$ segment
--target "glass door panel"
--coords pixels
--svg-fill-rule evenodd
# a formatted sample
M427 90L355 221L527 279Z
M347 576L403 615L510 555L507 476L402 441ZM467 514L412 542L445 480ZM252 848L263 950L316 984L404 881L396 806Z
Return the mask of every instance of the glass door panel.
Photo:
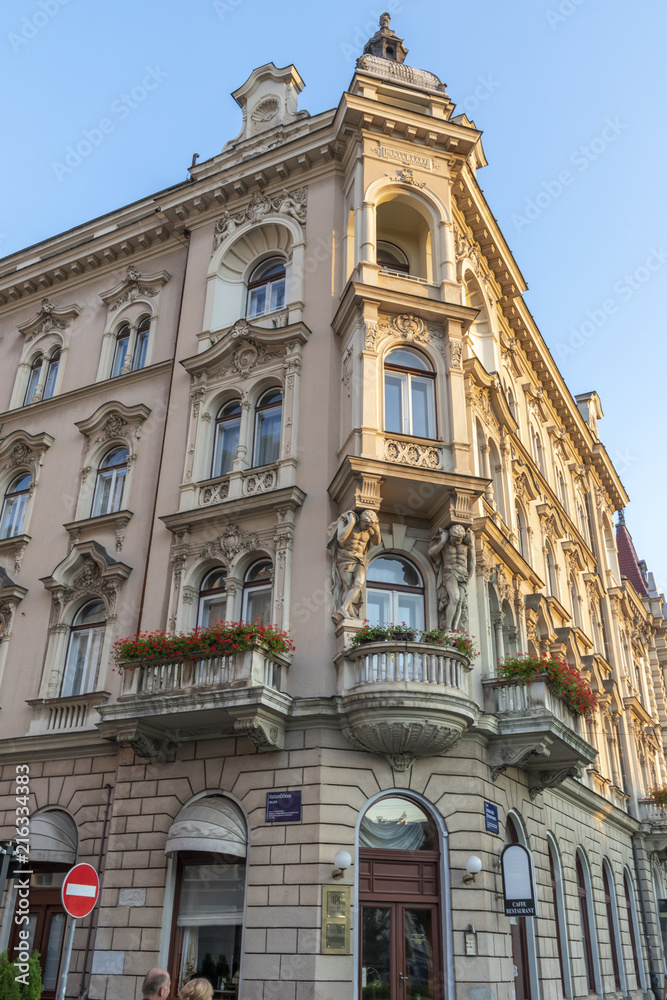
M392 930L392 907L374 907L364 906L362 917L361 992L361 1000L396 1000L396 994L392 991L391 958L393 950L391 946Z
M402 973L406 978L401 980L405 988L405 1000L435 1000L433 909L406 907L404 911L404 969Z
M43 976L43 990L56 990L57 980L61 956L66 917L65 912L53 912L50 916L50 922L45 952Z

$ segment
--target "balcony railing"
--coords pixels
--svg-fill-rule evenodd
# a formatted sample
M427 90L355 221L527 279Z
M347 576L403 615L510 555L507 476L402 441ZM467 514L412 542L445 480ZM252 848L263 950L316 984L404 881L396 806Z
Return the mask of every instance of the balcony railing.
M439 645L414 642L382 641L361 645L346 652L342 674L343 690L366 684L412 683L454 688L469 695L468 675L471 661L457 650Z
M243 732L261 751L284 747L285 722L291 707L291 699L285 692L286 674L290 661L287 656L258 647L225 655L203 653L185 658L165 657L121 663L122 691L116 703L103 707L99 729L105 737L131 747L138 755L165 760L176 741Z
M567 777L579 776L581 767L587 767L595 761L598 751L584 739L581 719L573 714L560 696L551 690L543 674L525 685L512 678L485 677L483 681L485 711L498 718L498 732L490 742L488 758L493 781L509 767L519 767L529 772L532 798L544 789L559 784Z
M29 735L38 735L52 733L80 732L86 730L93 730L100 719L98 708L110 698L108 692L97 692L67 697L48 699L34 699L27 702L33 709L33 716L29 730Z
M381 641L364 644L342 652L336 658L338 673L338 703L345 735L355 747L387 757L396 770L405 770L417 758L439 755L453 748L479 714L479 707L471 700L469 680L470 660L455 649L436 644L399 641Z
M289 661L280 655L256 648L227 655L216 655L204 654L186 659L167 658L136 662L129 661L122 664L123 674L123 687L119 702L131 698L170 694L184 694L193 690L260 685L279 691L284 689L285 674Z
M657 804L653 799L647 798L638 800L639 814L638 818L641 822L650 824L652 827L667 831L667 808Z

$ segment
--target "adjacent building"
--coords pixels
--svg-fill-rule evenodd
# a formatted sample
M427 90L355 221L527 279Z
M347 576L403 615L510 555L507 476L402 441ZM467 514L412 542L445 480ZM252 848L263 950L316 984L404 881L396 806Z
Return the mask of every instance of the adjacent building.
M147 969L164 964L177 985L197 972L208 976L223 1000L555 1000L562 997L664 995L667 813L649 794L667 784L662 732L667 724L663 599L636 553L621 514L629 499L598 434L602 403L594 391L572 397L522 297L526 284L477 181L486 162L479 129L455 107L439 77L405 63L407 50L384 15L336 109L312 115L298 106L303 83L295 67L261 66L234 94L243 116L241 131L214 158L191 167L189 180L0 261L0 749L3 839L26 828L22 798L29 787L30 933L42 956L46 999L54 998L66 927L59 886L75 859L102 870L101 904L77 925L67 997L135 1000ZM216 621L265 623L289 632L293 643L180 650L162 636L159 655L117 659L113 643L141 632L189 634ZM571 664L596 698L588 716L541 674L528 685L497 673L497 663L524 655ZM506 843L528 848L536 895L536 915L505 915L499 857ZM18 943L16 878L4 890L0 950Z

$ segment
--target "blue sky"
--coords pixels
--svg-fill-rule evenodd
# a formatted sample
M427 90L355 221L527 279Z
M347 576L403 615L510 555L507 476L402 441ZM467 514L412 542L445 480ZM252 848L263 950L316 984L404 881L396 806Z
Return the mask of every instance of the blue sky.
M385 8L409 49L408 63L435 72L446 82L452 99L483 129L488 164L478 179L530 286L526 299L573 393L598 390L605 414L599 431L631 497L626 519L637 549L667 591L667 533L657 530L659 509L667 487L662 429L665 393L664 304L667 287L667 232L664 188L665 107L663 74L667 7L656 0L630 6L615 0L472 0L454 5L437 0L340 0L335 6L258 0L10 0L0 10L0 66L4 97L1 161L4 199L0 208L0 253L4 255L184 179L194 152L208 159L240 130L240 111L230 96L256 66L272 60L279 66L294 62L307 85L300 105L313 113L335 106L353 74L354 62ZM67 149L86 137L86 131L98 140L89 155L68 167Z

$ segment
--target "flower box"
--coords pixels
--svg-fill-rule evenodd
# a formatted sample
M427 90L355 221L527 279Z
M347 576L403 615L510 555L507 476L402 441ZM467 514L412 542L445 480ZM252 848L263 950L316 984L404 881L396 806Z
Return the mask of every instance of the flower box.
M498 663L497 674L498 681L512 680L525 686L543 677L551 692L559 697L575 717L592 717L597 709L597 697L588 683L581 676L575 667L565 662L545 657L538 658L527 654L508 657Z

